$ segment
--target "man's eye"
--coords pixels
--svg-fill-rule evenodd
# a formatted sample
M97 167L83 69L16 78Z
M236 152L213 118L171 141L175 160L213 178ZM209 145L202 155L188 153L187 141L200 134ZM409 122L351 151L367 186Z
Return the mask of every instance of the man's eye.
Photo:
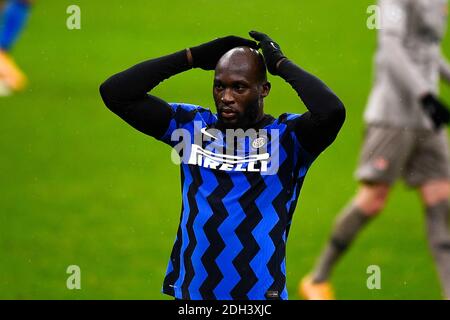
M215 88L218 89L223 89L223 86L220 84L215 84Z

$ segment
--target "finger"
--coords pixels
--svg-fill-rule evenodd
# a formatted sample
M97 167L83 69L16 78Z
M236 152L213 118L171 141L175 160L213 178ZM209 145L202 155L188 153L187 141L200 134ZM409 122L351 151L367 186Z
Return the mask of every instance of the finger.
M232 48L240 46L247 46L255 49L257 48L257 44L255 41L248 39L240 37L234 36L229 36L223 39L227 40L225 41L226 45Z
M258 41L262 41L266 39L268 36L263 33L256 31L250 31L249 34L252 38Z
M242 44L239 46L247 46L251 48L256 49L258 48L258 44L254 41L245 39L243 39Z
M243 38L235 37L229 44L229 46L233 48L236 47L245 46L250 47L256 49L258 45L257 44L255 41Z
M255 31L250 31L249 34L252 38L258 41L261 41L259 32Z

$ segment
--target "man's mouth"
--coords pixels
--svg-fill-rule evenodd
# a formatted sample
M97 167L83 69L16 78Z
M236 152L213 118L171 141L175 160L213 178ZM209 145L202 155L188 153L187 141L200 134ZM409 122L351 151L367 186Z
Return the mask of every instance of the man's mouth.
M234 118L236 117L236 113L234 112L224 112L224 110L221 114L223 118L230 119Z
M222 117L226 119L232 119L236 117L237 116L237 112L230 108L221 108L220 111Z

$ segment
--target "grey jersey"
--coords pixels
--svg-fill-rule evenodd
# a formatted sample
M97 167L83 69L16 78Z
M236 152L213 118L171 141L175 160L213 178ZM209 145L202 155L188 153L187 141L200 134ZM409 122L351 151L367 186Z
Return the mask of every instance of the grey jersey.
M364 116L367 123L420 129L431 128L431 121L425 114L420 104L420 97L427 93L433 93L438 94L439 80L441 76L450 83L450 66L441 53L440 45L446 31L448 12L448 0L379 0L381 19L381 28L378 34L378 49L375 59L375 81Z

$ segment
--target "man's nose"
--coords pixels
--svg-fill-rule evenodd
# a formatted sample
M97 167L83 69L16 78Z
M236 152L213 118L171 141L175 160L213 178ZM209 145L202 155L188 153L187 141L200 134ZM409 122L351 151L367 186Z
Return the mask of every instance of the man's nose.
M226 88L223 93L222 98L223 99L221 99L223 103L228 105L234 103L234 98L232 92L232 90L228 88Z

